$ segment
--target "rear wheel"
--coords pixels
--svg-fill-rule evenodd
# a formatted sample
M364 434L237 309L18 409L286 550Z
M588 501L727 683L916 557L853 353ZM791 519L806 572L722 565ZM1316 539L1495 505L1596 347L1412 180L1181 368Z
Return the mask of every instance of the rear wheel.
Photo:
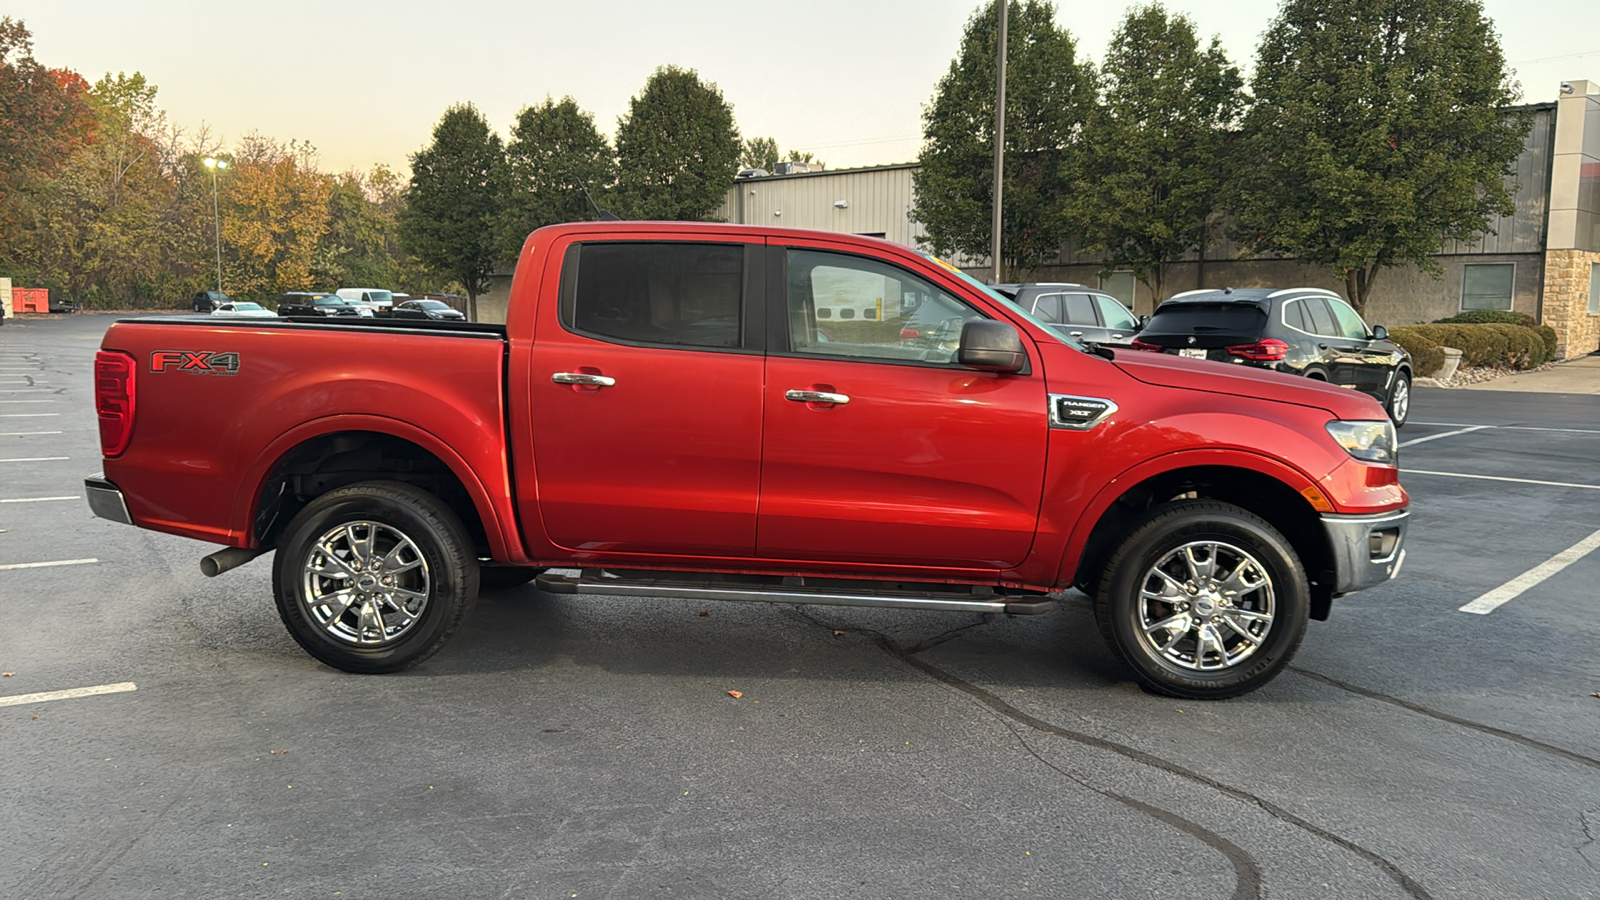
M1411 377L1404 371L1398 373L1386 405L1389 416L1397 429L1404 426L1408 418L1411 399Z
M310 655L332 667L355 673L391 672L413 666L437 652L465 619L478 593L478 564L463 524L443 502L423 490L398 482L364 482L331 491L311 501L289 525L274 560L274 590L279 612L291 635Z
M1309 588L1303 566L1289 542L1267 522L1240 507L1213 501L1183 501L1157 509L1130 533L1108 562L1095 597L1096 619L1111 648L1132 668L1142 685L1153 692L1188 699L1223 699L1253 691L1272 679L1288 664L1303 637L1309 617Z

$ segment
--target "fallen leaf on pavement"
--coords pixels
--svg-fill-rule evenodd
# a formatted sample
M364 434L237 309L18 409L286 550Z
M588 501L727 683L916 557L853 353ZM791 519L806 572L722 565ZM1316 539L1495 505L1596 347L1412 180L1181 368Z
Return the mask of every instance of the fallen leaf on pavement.
M702 610L697 613L698 616L703 617L709 617L709 610Z
M726 693L735 699L739 699L743 696L742 692L735 690L728 690Z
M835 630L832 632L834 636L841 636L845 634L845 632L841 630Z
M7 677L13 677L14 673L10 672L4 672L0 674L0 676Z

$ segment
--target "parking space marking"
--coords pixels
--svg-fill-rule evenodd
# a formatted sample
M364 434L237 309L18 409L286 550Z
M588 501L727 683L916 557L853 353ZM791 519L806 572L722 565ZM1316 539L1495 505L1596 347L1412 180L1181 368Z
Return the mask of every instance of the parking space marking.
M0 403L18 404L39 403L52 403L56 401L52 400L16 400L0 399Z
M61 456L57 457L16 458L0 458L0 463L13 463L26 462L49 461L61 461L71 459L68 457Z
M1399 444L1400 449L1425 442L1486 429L1494 428L1496 426L1480 425L1462 427L1457 430L1413 439Z
M50 413L16 413L14 414L0 414L0 418L49 417L58 417L62 414Z
M96 558L83 559L9 564L0 565L0 570L10 570L55 567L89 564L94 564L100 561Z
M43 502L68 501L81 499L77 496L73 495L71 496L39 497L35 498L20 498L0 499L0 503L20 503Z
M1500 587L1488 592L1458 609L1463 612L1486 615L1571 565L1591 552L1600 547L1600 530L1596 532L1559 554Z
M1600 490L1600 485L1558 482L1508 477L1434 471L1402 468L1402 475L1421 475L1497 481L1579 489Z
M22 705L108 694L137 691L136 683L125 682L59 691L0 697L0 707Z
M1592 429L1563 428L1530 426L1499 425L1481 425L1476 427L1492 429L1585 434L1591 434L1600 435L1600 430ZM1440 427L1474 427L1469 423L1420 422L1414 420L1411 424Z
M0 437L7 436L37 436L62 434L65 432L59 431L36 431L32 432L0 432Z

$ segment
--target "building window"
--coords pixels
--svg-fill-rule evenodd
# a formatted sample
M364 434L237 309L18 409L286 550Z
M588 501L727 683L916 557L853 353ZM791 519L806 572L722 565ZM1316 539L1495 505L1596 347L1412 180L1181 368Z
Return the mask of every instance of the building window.
M1600 315L1600 263L1591 263L1590 287L1587 310L1588 314Z
M1512 304L1515 264L1469 264L1464 267L1461 306L1461 310L1511 310Z
M1114 297L1129 308L1133 308L1135 296L1135 279L1132 272L1123 271L1100 276L1100 289Z

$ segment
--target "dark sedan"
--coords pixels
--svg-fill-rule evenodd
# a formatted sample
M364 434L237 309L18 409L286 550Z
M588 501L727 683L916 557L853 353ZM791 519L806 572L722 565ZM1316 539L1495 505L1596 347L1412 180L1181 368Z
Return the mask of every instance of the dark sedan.
M448 320L465 320L465 315L448 304L437 300L421 299L405 301L393 307L392 317L399 318Z
M1389 339L1384 325L1370 327L1340 296L1320 288L1200 290L1179 294L1161 304L1132 342L1135 348L1266 368L1319 380L1361 391L1381 402L1398 428L1408 419L1413 366L1409 353Z

